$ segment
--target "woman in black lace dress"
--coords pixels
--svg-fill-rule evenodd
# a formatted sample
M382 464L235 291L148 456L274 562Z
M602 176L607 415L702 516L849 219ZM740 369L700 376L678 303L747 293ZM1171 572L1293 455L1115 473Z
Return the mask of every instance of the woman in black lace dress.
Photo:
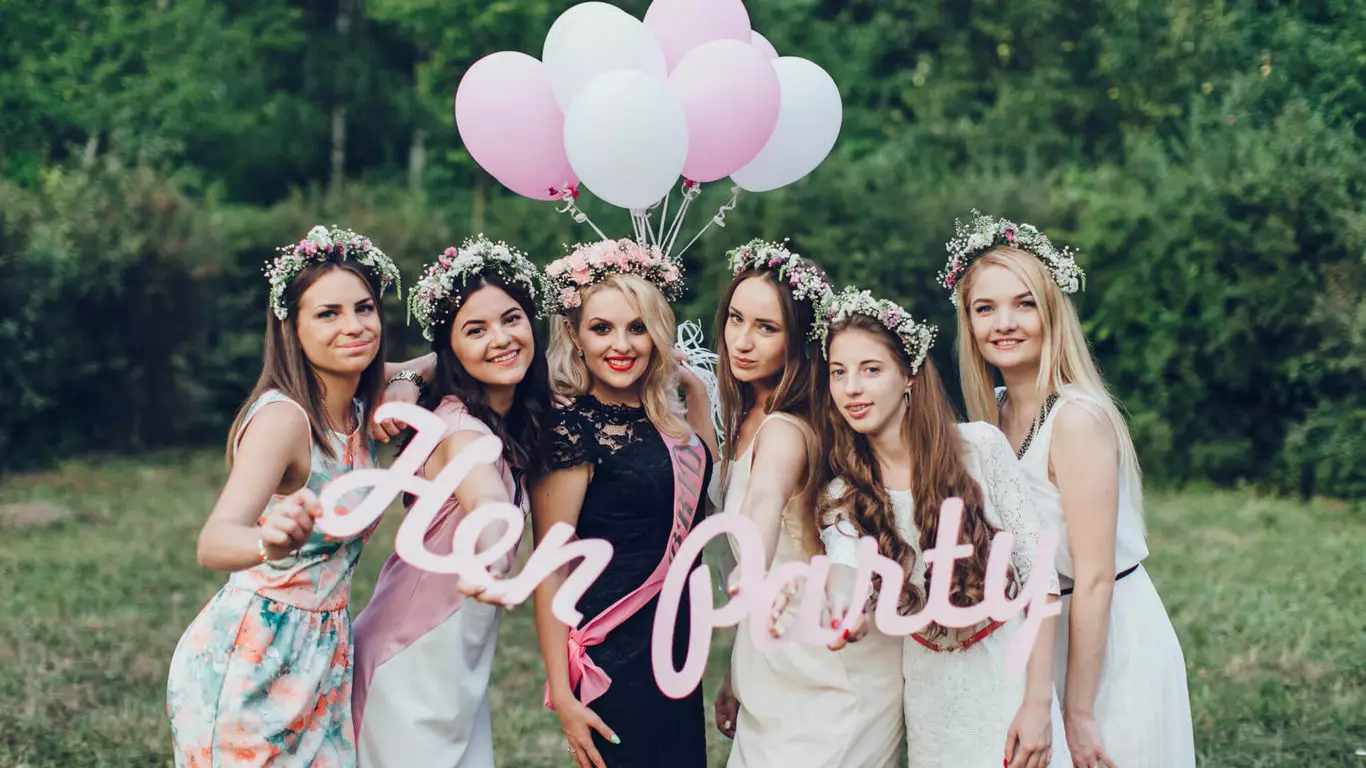
M548 291L561 317L553 317L549 354L553 385L573 400L553 421L548 474L532 488L533 516L537 541L557 522L575 525L579 538L602 538L614 546L611 562L577 605L585 619L572 630L556 620L549 607L561 579L548 578L536 592L536 620L547 673L547 701L560 717L570 755L581 768L701 768L706 765L705 723L701 689L677 701L659 691L651 664L650 644L660 584L679 542L701 516L700 505L715 450L706 392L700 381L676 365L669 347L676 327L665 297L678 283L677 267L628 241L610 242L587 246L546 269L552 280L580 269L577 280ZM686 654L689 623L685 596L674 636L674 663L680 667ZM625 254L628 258L594 259L612 265L613 272L587 267L584 250ZM680 383L686 395L688 419L678 413L676 388Z

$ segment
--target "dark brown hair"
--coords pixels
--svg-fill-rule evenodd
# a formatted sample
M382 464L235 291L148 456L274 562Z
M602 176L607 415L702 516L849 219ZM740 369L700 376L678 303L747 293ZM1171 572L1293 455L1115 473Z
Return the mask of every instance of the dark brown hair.
M321 277L335 270L344 270L357 275L368 287L382 327L383 315L380 276L376 271L355 261L328 255L327 260L307 266L291 280L283 295L288 317L283 322L268 308L262 368L259 378L234 419L228 437L226 453L227 467L231 470L238 435L253 404L268 390L277 390L303 407L308 416L312 442L330 458L335 458L323 411L321 384L299 340L297 329L300 297ZM385 342L382 332L376 355L361 375L356 394L363 404L359 429L367 428L384 389Z
M941 503L949 497L960 497L964 504L960 542L972 545L973 556L956 561L950 591L951 604L962 607L977 604L983 599L989 547L997 528L985 519L983 489L969 473L964 458L965 443L956 426L957 421L933 361L927 358L913 381L909 407L902 425L903 439L909 447L914 521L920 535L921 551L935 547ZM852 429L833 405L829 390L828 363L822 363L822 376L817 376L816 389L823 405L815 409L826 457L818 466L818 476L808 488L803 509L809 510L808 535L813 536L837 509L843 509L859 534L876 537L880 554L899 563L906 572L898 607L902 614L916 613L924 606L930 580L939 574L927 573L924 588L910 584L916 555L913 548L901 537L870 440ZM862 315L855 315L832 325L826 343L843 331L862 330L875 336L888 348L904 375L910 376L910 361L899 338L876 320ZM845 487L841 496L831 498L824 490L835 477L843 480ZM932 638L947 634L937 623L925 631Z
M816 312L810 301L795 298L790 284L780 279L776 268L748 269L734 276L721 296L716 317L716 334L719 360L717 374L720 395L724 442L728 459L735 459L740 425L746 412L756 405L754 389L751 385L736 380L731 372L725 330L729 318L731 301L739 285L752 278L761 280L772 286L778 295L787 340L783 370L771 400L762 405L766 413L778 411L806 418L811 412L813 368L812 360L820 355L819 344L808 338ZM824 275L820 267L804 257L794 256L792 261Z

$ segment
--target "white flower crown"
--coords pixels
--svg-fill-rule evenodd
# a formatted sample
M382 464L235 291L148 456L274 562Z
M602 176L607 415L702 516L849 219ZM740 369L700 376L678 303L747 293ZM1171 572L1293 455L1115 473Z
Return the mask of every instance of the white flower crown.
M798 254L793 253L783 244L754 239L744 245L729 251L727 256L732 275L736 276L748 271L767 269L776 269L779 280L787 282L792 288L793 297L808 302L812 305L816 319L808 335L812 339L818 338L818 326L822 308L834 295L830 281L819 268Z
M1046 264L1054 281L1065 294L1072 294L1085 285L1085 275L1075 260L1073 251L1068 246L1058 250L1041 231L1029 224L1017 225L1011 221L986 215L974 208L970 226L964 227L959 220L955 220L956 236L945 245L950 255L946 266L938 275L939 283L950 292L950 299L955 306L959 305L958 286L962 277L975 259L989 249L999 246L1012 246L1032 253Z
M455 288L479 273L487 271L495 271L507 280L524 286L534 301L537 297L540 279L539 270L524 253L502 242L494 242L480 234L466 240L459 248L449 247L424 271L423 275L409 291L408 306L409 317L417 319L424 338L434 342L434 326L456 315L465 297L454 292Z
M938 331L937 327L915 320L906 309L888 300L875 298L870 291L846 288L831 299L820 314L822 318L818 329L823 353L828 357L828 336L832 325L848 318L852 315L863 315L881 324L900 338L910 361L911 375L917 375L935 341Z
M551 263L545 268L546 282L546 295L542 306L544 315L564 315L582 305L582 292L612 274L626 274L638 276L654 284L669 302L677 300L682 293L683 285L680 268L675 261L665 256L659 248L652 245L644 246L630 239L608 239L574 247L571 253Z
M331 257L342 259L349 258L373 270L379 276L381 297L392 284L401 297L400 272L392 261L367 238L354 232L334 227L330 229L319 225L312 228L303 241L276 249L281 253L263 269L270 285L270 304L278 320L285 321L289 315L284 296L289 283L308 265L325 262Z

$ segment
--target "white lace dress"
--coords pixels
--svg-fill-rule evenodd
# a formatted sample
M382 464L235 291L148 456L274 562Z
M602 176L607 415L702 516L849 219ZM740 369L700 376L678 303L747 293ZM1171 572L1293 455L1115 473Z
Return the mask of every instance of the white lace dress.
M1025 690L1025 676L1010 681L1005 674L1005 654L1024 617L1017 616L983 639L961 651L941 652L928 649L911 636L902 642L902 670L905 681L904 710L910 768L991 768L1003 763L1008 730L1022 702ZM1016 536L1011 563L1020 581L1025 584L1036 567L1033 557L1039 535L1041 517L1028 490L1027 482L1004 435L992 425L976 422L957 426L964 441L968 472L983 488L986 517L992 524ZM888 490L901 536L915 549L916 559L910 578L923 586L926 572L910 491ZM1052 704L1052 768L1071 768L1057 697ZM826 528L823 538L832 561L854 564L853 549L856 539L848 535L832 535L834 526ZM842 493L842 482L836 479L829 488L832 494ZM1050 580L1050 592L1058 592L1055 575ZM1051 563L1036 565L1051 570Z
M1158 593L1141 562L1148 554L1134 482L1137 474L1126 467L1120 472L1114 569L1117 575L1134 569L1114 584L1104 663L1093 707L1107 753L1123 768L1192 768L1196 765L1192 723L1184 659L1180 643ZM1061 533L1056 566L1064 588L1070 587L1074 566L1057 489L1049 479L1049 456L1054 420L1064 408L1080 407L1100 416L1099 405L1081 389L1065 386L1060 400L1041 425L1020 461L1027 473L1047 524L1057 527ZM1064 595L1056 646L1055 677L1058 693L1065 693L1070 597Z
M731 661L732 688L740 704L735 737L727 763L728 768L896 768L900 763L903 741L901 703L903 685L899 667L901 641L875 632L839 651L794 641L769 654L758 650L750 639L749 618L738 626ZM724 489L720 485L721 464L716 465L708 495L724 513L738 514L750 480L753 446L729 466ZM783 511L783 530L778 542L773 564L809 559L800 541L796 499ZM800 600L800 591L790 599L789 608L794 611ZM773 413L764 420L791 419L787 414Z

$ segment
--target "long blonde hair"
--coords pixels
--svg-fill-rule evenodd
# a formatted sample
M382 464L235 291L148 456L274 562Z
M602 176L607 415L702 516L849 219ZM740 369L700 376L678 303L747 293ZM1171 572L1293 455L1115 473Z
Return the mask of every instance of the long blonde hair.
M592 385L593 379L573 340L582 320L582 308L593 294L607 287L619 290L638 311L654 346L654 350L640 384L640 397L648 418L657 428L675 438L685 439L691 431L682 415L682 407L677 394L678 382L671 351L676 331L675 315L659 289L648 281L635 275L610 274L596 284L581 291L582 304L562 317L552 317L550 324L550 339L547 352L551 387L558 394L569 397L586 396Z
M982 269L991 266L1003 267L1023 282L1035 299L1044 331L1037 386L1040 392L1061 393L1066 384L1081 391L1094 406L1100 410L1116 436L1119 448L1121 476L1128 476L1135 511L1142 520L1142 487L1140 466L1128 427L1120 405L1104 381L1095 363L1074 306L1053 280L1043 262L1031 253L1011 246L998 246L987 251L974 262L958 285L957 342L960 381L969 418L1000 426L999 411L994 393L992 368L982 355L972 331L969 296L976 277Z

